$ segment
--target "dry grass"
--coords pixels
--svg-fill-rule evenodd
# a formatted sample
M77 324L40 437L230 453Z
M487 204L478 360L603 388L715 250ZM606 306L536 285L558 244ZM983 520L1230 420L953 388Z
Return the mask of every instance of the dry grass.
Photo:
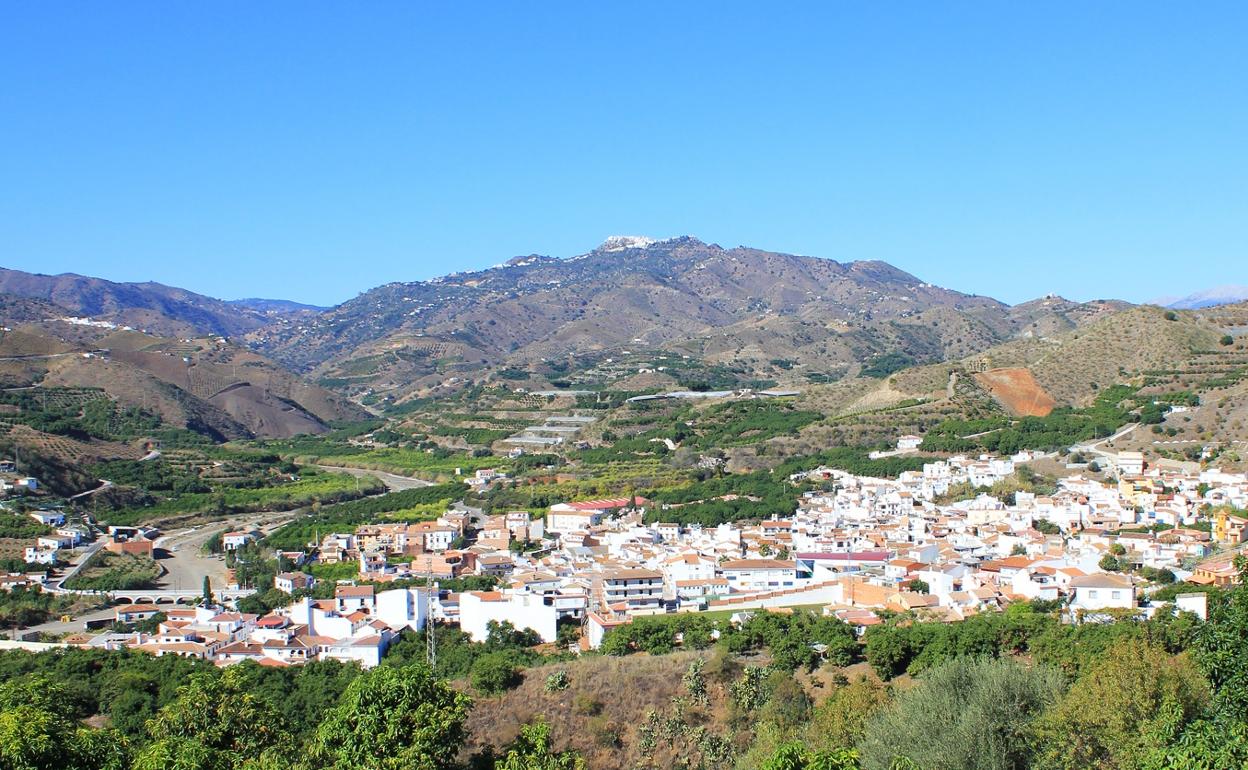
M571 662L526 670L521 686L497 698L478 697L468 723L470 735L469 754L490 745L501 747L515 738L521 725L542 716L551 725L553 742L560 749L573 748L586 757L590 768L621 768L636 765L637 728L651 709L664 711L674 697L684 693L681 679L691 661L710 653L680 652L662 656L635 655L624 658L590 656ZM706 714L711 721L721 721L727 712L723 689L712 685L712 705ZM545 677L561 669L569 673L569 688L553 693L544 692ZM618 745L611 742L610 735L619 735Z

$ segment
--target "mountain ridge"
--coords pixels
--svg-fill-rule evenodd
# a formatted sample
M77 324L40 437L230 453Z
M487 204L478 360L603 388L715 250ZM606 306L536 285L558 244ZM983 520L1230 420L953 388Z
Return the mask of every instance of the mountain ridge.
M533 254L518 256L483 270L457 272L424 281L394 282L379 286L310 319L280 321L248 336L252 345L287 365L359 391L420 392L454 379L464 380L504 368L579 356L609 357L612 351L636 347L678 352L714 365L740 365L758 374L773 360L783 360L833 376L850 375L879 357L897 351L909 362L920 363L967 355L1026 331L1033 322L1038 332L1077 327L1082 317L1125 307L1127 303L1061 303L1059 307L1015 310L998 300L942 288L878 259L846 262L739 246L726 249L691 236L657 239L641 236L614 236L589 252L564 258Z

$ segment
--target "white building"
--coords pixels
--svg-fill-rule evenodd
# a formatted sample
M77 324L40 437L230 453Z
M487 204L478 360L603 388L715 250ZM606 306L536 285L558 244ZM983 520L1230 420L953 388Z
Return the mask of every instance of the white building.
M1072 595L1070 606L1072 610L1081 610L1094 611L1108 609L1129 609L1135 606L1135 587L1129 578L1111 573L1098 573L1071 579L1069 585Z
M424 627L428 614L428 591L422 588L384 590L376 596L376 608L372 615L396 631L405 628L419 631Z
M795 562L766 559L743 559L722 563L720 569L729 586L734 592L763 591L791 588L798 583Z
M274 587L281 591L292 595L295 591L312 588L316 582L315 578L309 574L301 572L283 572L274 576Z
M253 531L239 531L235 532L227 532L222 535L222 548L227 551L235 550L244 546L258 539L257 533Z
M614 607L622 605L630 612L640 610L654 610L660 606L663 596L663 574L654 570L642 569L617 569L603 573L601 580L601 585L603 600L609 606Z
M40 523L49 526L60 526L64 524L66 519L64 513L59 511L43 510L39 510L28 513L31 517Z
M557 637L558 611L552 602L540 594L522 593L506 593L494 591L467 591L460 594L459 620L461 629L477 642L484 642L488 636L488 626L491 621L498 623L509 622L518 629L527 629L536 632L544 642L554 642Z
M1142 453L1137 451L1124 451L1117 454L1117 463L1118 471L1120 476L1135 476L1142 475L1144 471L1144 457Z

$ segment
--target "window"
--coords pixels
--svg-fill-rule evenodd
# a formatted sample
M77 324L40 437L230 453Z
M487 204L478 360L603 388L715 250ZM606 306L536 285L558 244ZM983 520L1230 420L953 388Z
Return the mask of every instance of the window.
M1096 599L1099 592L1095 589L1089 589L1088 594L1088 599Z
M1112 599L1116 600L1121 598L1121 591L1117 590L1113 590L1111 594Z

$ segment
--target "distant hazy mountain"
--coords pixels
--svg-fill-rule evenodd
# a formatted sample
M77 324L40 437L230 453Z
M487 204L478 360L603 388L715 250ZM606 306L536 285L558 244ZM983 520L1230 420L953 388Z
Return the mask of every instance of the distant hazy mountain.
M45 275L0 268L0 293L55 303L74 314L148 330L156 334L175 336L194 336L198 334L241 335L271 323L271 318L264 313L185 290L156 283L121 283L73 274Z
M243 298L245 299L229 300L229 304L239 306L266 313L272 313L285 314L305 312L319 312L329 309L326 307L307 304L281 299L253 298Z
M1178 299L1167 298L1158 302L1171 309L1196 309L1234 303L1248 300L1248 286L1236 285L1225 285L1197 292Z

